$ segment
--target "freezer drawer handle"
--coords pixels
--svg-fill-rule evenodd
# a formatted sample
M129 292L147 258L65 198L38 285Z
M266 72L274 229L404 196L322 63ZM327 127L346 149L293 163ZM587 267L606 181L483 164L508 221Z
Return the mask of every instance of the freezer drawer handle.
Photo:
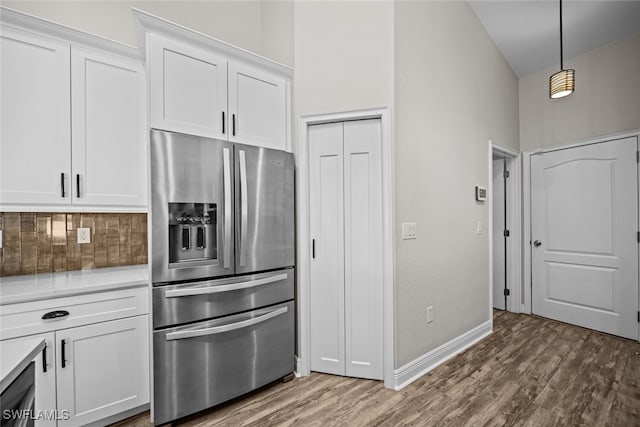
M191 338L216 334L227 332L251 326L256 324L261 323L285 313L288 311L288 307L282 307L278 309L261 316L231 324L202 329L179 331L166 334L166 341L173 340Z
M274 276L243 282L236 283L225 285L219 285L204 287L180 289L169 290L165 291L165 297L168 298L199 295L217 293L239 290L255 287L272 283L287 279L287 274L282 273Z

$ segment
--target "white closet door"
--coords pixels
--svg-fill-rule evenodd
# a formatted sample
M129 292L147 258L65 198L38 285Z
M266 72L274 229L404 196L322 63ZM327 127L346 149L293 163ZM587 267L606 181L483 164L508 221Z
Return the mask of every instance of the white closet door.
M532 158L532 233L533 313L546 317L632 339L638 340L638 244L636 235L638 228L638 173L636 159L637 137L623 139L545 153Z
M362 120L344 123L344 207L345 229L344 239L345 249L345 355L347 376L375 379L382 379L383 374L382 363L383 351L382 338L382 260L381 139L381 127L380 120Z
M504 294L505 282L505 268L506 258L504 237L505 223L505 196L504 173L504 159L498 159L493 161L493 181L491 197L492 197L493 215L493 285L493 307L498 309L505 310L505 298Z
M311 235L314 240L312 251L310 296L311 370L345 376L344 281L344 219L343 196L343 123L327 124L310 126L309 131L310 157L310 207Z

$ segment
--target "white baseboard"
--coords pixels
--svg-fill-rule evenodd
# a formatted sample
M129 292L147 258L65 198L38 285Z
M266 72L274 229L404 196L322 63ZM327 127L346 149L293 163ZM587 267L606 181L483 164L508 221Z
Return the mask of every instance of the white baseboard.
M406 364L398 369L394 370L394 390L400 390L451 358L475 344L492 333L492 322L490 320L464 333L450 341L423 355Z

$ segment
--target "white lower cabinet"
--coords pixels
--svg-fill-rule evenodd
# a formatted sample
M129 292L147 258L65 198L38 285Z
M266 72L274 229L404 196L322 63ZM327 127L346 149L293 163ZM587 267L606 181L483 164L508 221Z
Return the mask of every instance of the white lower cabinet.
M69 410L70 419L58 421L58 426L75 426L84 425L137 407L149 402L149 366L148 315L106 322L58 331L56 333L57 384L56 385L58 410Z
M16 341L41 337L45 339L46 347L36 358L36 371L35 375L36 393L34 418L36 427L62 427L92 425L105 425L131 415L133 411L148 404L150 397L149 366L149 331L148 300L145 287L121 290L0 306L0 337L6 338L2 342ZM19 336L14 324L16 320L21 321L28 336ZM54 312L68 314L46 320L46 314Z

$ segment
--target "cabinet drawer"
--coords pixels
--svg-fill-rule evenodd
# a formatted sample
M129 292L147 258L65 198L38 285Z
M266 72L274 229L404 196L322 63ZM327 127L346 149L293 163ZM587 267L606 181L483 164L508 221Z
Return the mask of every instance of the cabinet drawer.
M5 339L57 330L145 314L149 313L149 305L148 288L142 287L62 298L0 306L0 339ZM53 311L66 311L67 315L50 319L42 319L44 315Z

